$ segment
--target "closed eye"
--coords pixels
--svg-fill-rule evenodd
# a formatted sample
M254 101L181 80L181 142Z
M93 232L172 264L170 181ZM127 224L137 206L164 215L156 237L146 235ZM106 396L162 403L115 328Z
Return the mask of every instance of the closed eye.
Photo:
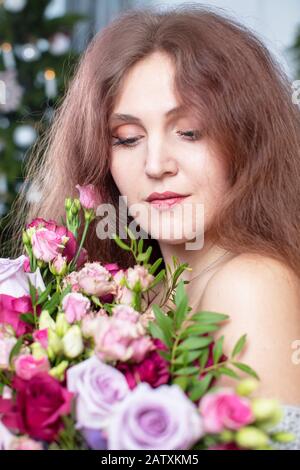
M121 139L115 136L111 136L116 139L118 140L111 145L116 146L134 147L138 144L136 143L144 136L139 136L126 139ZM181 131L177 131L177 132L180 136L189 137L188 141L196 141L200 139L201 135L200 131L196 130L190 130L185 132Z

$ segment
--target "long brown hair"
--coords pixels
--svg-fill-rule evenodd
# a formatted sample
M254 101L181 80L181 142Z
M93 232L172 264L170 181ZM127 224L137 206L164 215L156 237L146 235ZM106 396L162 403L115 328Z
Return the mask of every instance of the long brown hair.
M292 102L291 86L287 77L259 39L245 27L217 10L195 4L188 4L162 11L150 7L130 10L119 16L95 36L82 56L66 94L57 108L51 128L39 143L27 165L27 181L40 189L42 196L39 203L28 203L24 189L14 207L17 217L14 227L14 246L18 247L22 223L38 216L59 220L63 212L65 196L77 196L75 185L92 183L99 188L105 201L118 205L119 192L109 171L111 144L108 121L126 72L141 59L155 51L166 52L175 63L175 88L182 101L196 111L201 122L205 122L208 136L227 163L230 186L214 223L219 245L235 253L252 252L268 255L286 261L299 275L300 271L300 112ZM99 240L92 229L86 245L91 260L117 261L122 265L132 265L133 259L118 248L112 239ZM150 238L149 242L154 248L155 257L160 256L158 242Z

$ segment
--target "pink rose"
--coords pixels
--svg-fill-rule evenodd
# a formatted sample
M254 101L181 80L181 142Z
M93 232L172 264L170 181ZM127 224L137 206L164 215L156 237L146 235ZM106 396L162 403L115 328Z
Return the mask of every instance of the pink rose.
M88 312L90 308L91 304L88 298L79 293L68 293L64 298L62 303L62 307L66 315L66 318L69 323L73 323L76 321L80 321Z
M126 304L120 304L115 306L112 310L113 317L116 318L133 323L137 323L139 321L140 315L137 311L130 306Z
M120 363L115 367L122 372L125 376L130 389L134 389L140 381L150 383L151 387L155 388L168 383L170 376L168 363L156 350L167 350L166 346L158 339L154 339L153 342L156 349L155 351L150 351L146 356L139 364Z
M53 272L56 276L56 274L61 276L65 274L67 269L67 258L59 253L56 258L54 258L51 264L51 268L50 266L51 272Z
M23 354L18 356L15 362L15 368L17 376L25 380L29 380L35 375L40 372L48 372L50 368L49 360L45 357L38 359L29 354Z
M33 227L37 230L41 228L46 228L46 229L55 233L62 238L63 237L68 237L68 240L61 254L66 257L69 263L74 258L78 248L76 240L73 233L63 226L59 226L54 220L47 221L41 218L35 218L31 223L26 225L26 229ZM86 262L88 257L87 252L84 248L82 248L79 257L77 261L77 269L81 266Z
M76 187L78 190L80 195L79 196L80 202L83 208L88 209L96 209L99 204L101 204L102 200L100 193L98 191L94 185L90 184L83 186L79 186L81 185L77 184Z
M213 393L209 393L202 398L199 404L199 410L204 420L204 426L207 433L221 433L224 429L235 430L247 425L253 421L253 414L248 399L241 397L230 389L225 388Z
M120 269L113 277L117 285L117 291L115 299L116 303L131 305L133 300L134 294L132 290L128 289L125 285L121 285L121 281L122 281L124 277L126 278L124 270Z
M154 279L154 276L149 273L149 271L143 266L137 265L132 268L128 268L126 272L126 277L129 288L133 290L139 286L142 291L143 291L149 288Z
M24 263L26 267L27 257L23 255L15 259L0 258L0 294L4 294L12 296L15 298L21 297L29 294L29 280L36 288L40 288L44 292L45 287L39 268L34 273L24 272Z
M80 287L78 281L78 272L74 271L64 277L63 282L63 288L66 288L69 284L71 287L72 292L76 292L80 291Z
M64 246L62 237L51 231L44 228L42 228L33 233L31 241L33 253L36 258L43 261L47 263L51 261L58 256L58 255L62 250Z
M25 322L20 319L20 315L23 313L33 312L31 297L26 295L18 298L15 298L4 294L0 294L0 323L12 325L17 336L20 336L25 334L31 332L33 328L30 324ZM39 314L41 309L38 306L37 313ZM33 319L33 313L32 316Z
M99 319L99 327L95 339L96 347L95 349L97 354L100 359L108 361L113 361L118 360L124 362L131 360L133 362L138 362L142 361L147 352L153 349L153 344L149 336L145 336L145 331L141 324L112 317L106 318L104 317Z
M84 267L78 272L78 283L80 287L86 294L91 295L95 295L99 297L108 294L114 294L116 291L116 287L115 282L110 280L111 276L109 272L98 262L94 262L92 263L86 263Z

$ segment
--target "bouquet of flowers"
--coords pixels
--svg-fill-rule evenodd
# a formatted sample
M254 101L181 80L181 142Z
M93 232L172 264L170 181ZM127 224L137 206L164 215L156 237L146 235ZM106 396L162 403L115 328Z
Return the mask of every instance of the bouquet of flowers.
M256 371L237 359L245 345L246 335L241 336L228 358L222 351L223 337L215 341L212 335L229 316L220 313L204 311L194 312L189 305L181 275L188 265L182 264L173 256L173 265L159 270L162 259L149 263L152 247L143 250L143 239L137 241L128 227L129 245L115 234L114 239L118 246L132 253L137 264L125 270L114 263L89 262L84 243L99 200L94 186L78 186L79 198L65 200L65 215L59 226L54 220L34 219L23 231L24 253L18 259L0 259L0 447L7 450L46 449L174 450L197 449L271 449L279 442L286 442L294 438L288 433L273 430L283 417L278 401L251 396L258 384ZM165 286L162 303L150 305L150 295L161 281ZM238 380L235 388L219 388L216 382L223 374ZM240 378L240 372L248 374L248 378Z

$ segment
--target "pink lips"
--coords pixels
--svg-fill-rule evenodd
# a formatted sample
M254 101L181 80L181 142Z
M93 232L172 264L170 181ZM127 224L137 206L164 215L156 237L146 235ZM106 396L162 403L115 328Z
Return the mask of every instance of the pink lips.
M166 210L170 208L179 203L187 197L188 196L183 196L179 197L175 197L166 199L158 199L149 201L150 205L160 210Z

